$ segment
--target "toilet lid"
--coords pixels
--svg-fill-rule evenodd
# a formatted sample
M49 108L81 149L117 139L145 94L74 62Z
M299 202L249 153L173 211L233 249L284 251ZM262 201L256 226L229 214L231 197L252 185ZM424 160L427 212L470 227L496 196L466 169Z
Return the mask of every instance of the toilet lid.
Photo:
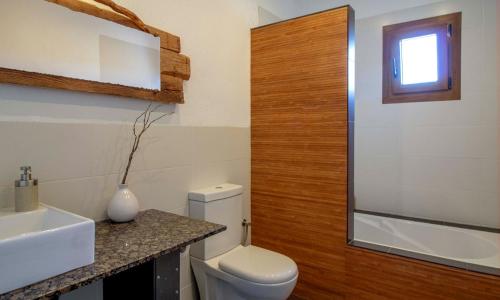
M219 262L219 268L223 271L231 274L235 276L252 282L268 284L281 283L291 280L298 274L297 266L293 260L284 255L268 250L254 246L242 247L236 251L226 254Z

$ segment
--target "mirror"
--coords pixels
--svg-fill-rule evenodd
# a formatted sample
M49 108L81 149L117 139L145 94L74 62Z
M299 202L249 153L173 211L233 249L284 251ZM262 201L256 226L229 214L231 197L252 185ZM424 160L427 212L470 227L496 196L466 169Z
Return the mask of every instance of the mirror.
M0 36L2 36L2 47L0 47L0 67L75 78L156 90L160 90L160 42L159 38L146 33L105 20L81 13L74 12L64 7L40 0L2 0L0 4L0 10L7 12L0 20ZM12 28L16 29L16 35L12 35Z

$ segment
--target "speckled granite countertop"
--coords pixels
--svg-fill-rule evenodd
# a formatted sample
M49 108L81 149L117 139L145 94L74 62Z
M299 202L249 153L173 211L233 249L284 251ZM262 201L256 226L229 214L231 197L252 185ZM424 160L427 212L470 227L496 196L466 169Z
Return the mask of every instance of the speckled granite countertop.
M134 222L121 224L117 224L106 221L96 222L95 257L95 263L48 279L13 291L9 293L0 295L0 300L7 299L27 299L48 298L62 294L133 267L168 253L173 252L195 242L225 230L225 226L192 219L156 210L147 210L140 213Z

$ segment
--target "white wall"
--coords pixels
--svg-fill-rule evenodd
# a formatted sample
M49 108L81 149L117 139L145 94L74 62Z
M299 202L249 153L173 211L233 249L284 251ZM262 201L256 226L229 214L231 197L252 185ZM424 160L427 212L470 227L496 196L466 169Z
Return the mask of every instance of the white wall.
M257 4L278 17L283 20L284 20L296 17L301 14L300 10L301 0L254 0Z
M273 14L269 11L264 8L260 7L259 8L259 26L262 26L278 22L283 20L281 18Z
M127 151L130 134L130 123L147 105L146 101L108 96L0 84L0 117L4 130L5 149L9 148L11 155L4 155L0 176L0 187L8 191L2 201L10 200L12 182L17 177L19 164L33 164L34 174L40 178L42 193L47 191L43 187L43 182L93 177L119 173L123 161L113 157L119 152ZM164 120L157 131L176 131L170 125L185 127L240 127L248 131L249 122L250 76L249 72L250 54L249 29L258 23L257 4L251 1L194 1L188 2L151 0L147 1L120 1L121 4L133 10L147 23L181 36L182 52L191 57L192 65L192 78L185 83L185 105L169 106L162 111L175 111L174 115ZM0 50L0 65L38 71L48 71L64 75L97 80L102 79L103 54L100 47L109 36L143 47L154 47L154 42L149 41L145 34L82 14L75 13L44 1L25 1L20 4L14 0L1 2L1 11L10 12L0 19L0 33L7 42ZM175 138L193 137L194 129L189 134L155 137L153 132L149 139L159 139L165 148L193 147ZM152 146L143 150L152 152L148 156L157 156L176 164L186 165L192 163L194 158L187 158L190 148L179 153L184 159L173 159L163 152L155 153ZM225 149L230 143L228 137L212 135L214 140L205 139L205 143ZM139 161L144 154L139 153L135 169L158 169L158 162L141 167ZM102 209L94 211L90 208L86 214L98 219L103 217ZM272 7L277 15L283 15L275 2ZM111 163L101 155L108 154L117 161ZM130 71L126 68L122 70L125 78ZM9 28L18 28L15 35ZM72 141L64 141L65 137L71 137ZM28 18L37 14L39 18ZM163 168L171 164L164 163Z
M162 111L176 111L173 115L154 127L145 138L134 163L129 183L139 199L142 209L154 208L187 215L187 191L227 181L244 185L246 204L245 215L249 219L250 138L249 131L250 109L250 28L258 25L258 5L256 1L241 0L185 1L163 0L123 0L118 2L138 14L146 23L181 36L182 52L191 58L192 77L185 85L185 105L167 105ZM39 191L41 201L99 220L104 218L106 205L113 193L123 169L131 138L131 122L147 105L146 101L108 96L0 84L0 207L13 206L13 182L18 177L19 166L29 164L40 181ZM143 80L151 70L142 70L143 75L130 79L130 66L119 72L119 63L109 61L110 54L122 54L116 44L130 43L122 50L140 54L153 49L156 43L138 32L87 16L68 11L51 4L36 0L26 1L9 0L0 2L0 35L5 42L0 49L0 66L6 66L10 63L20 64L31 70L39 68L77 77L120 80ZM193 295L193 280L189 271L189 257L186 252L181 258L181 299L191 299ZM259 1L259 5L281 18L286 18L292 9L287 1ZM87 295L99 293L99 286L94 286ZM141 60L147 63L154 58L146 57Z
M499 148L499 127L497 90L498 80L496 67L497 39L495 0L468 1L464 0L454 0L390 13L370 18L361 19L356 22L356 121L355 154L355 182L356 208L366 210L461 223L494 227L500 227L500 204L498 192ZM462 46L462 100L454 101L383 105L381 100L382 90L382 27L386 25L444 14L463 11Z
M254 0L180 1L122 1L118 2L134 11L147 23L177 35L181 36L182 52L191 57L192 78L185 83L185 104L175 107L177 113L165 123L187 126L230 126L249 127L250 54L249 28L259 25L258 5L282 19L289 18L296 15L295 0ZM144 47L152 47L156 45L148 35L85 15L81 15L43 1L30 0L25 1L7 0L0 2L0 11L7 12L0 20L0 36L6 37L0 49L0 66L13 67L89 79L109 81L102 69L108 62L101 59L100 51L104 43L101 39L110 37ZM143 109L144 101L61 91L20 88L16 86L2 85L0 92L0 120L28 120L56 122L129 122ZM129 68L124 68L123 77L114 78L117 82L129 81ZM11 33L15 23L16 35ZM148 70L140 70L148 75ZM131 51L130 47L122 49Z
M352 6L355 11L356 20L357 19L365 18L390 12L424 5L443 1L445 0L366 0L313 0L315 1L307 0L298 0L298 10L300 15L312 13L328 9L346 5Z
M177 107L178 113L167 123L192 126L234 126L249 127L249 28L257 23L257 7L250 1L154 1L120 1L120 3L132 9L147 23L178 35L182 37L182 52L191 57L192 77L185 87L186 104ZM138 44L152 45L143 41L143 34L129 29L118 30L119 26L87 16L74 13L48 3L33 0L23 3L41 16L37 18L28 18L29 14L17 15L21 25L19 36L30 36L33 43L17 48L2 47L2 57L27 57L44 49L43 53L53 53L52 60L47 56L47 65L51 64L51 69L59 69L77 77L96 79L100 78L99 45L99 36L92 33L98 29L101 36L110 36ZM143 106L143 101L126 100L109 97L102 101L102 96L38 90L13 88L4 85L0 95L0 118L16 119L16 117L47 120L55 120L127 121L132 119ZM17 23L11 20L17 14L11 13L9 18L1 18L1 35L16 38L9 29ZM76 52L81 62L76 68L64 63L74 61L64 57L74 57ZM12 3L17 6L19 1L9 0L2 2L2 7ZM50 23L53 19L60 20L64 25ZM4 55L9 48L12 55ZM62 64L52 66L54 61ZM62 43L65 49L57 48ZM31 63L30 68L37 67ZM35 28L42 28L42 32ZM37 96L31 97L35 92Z

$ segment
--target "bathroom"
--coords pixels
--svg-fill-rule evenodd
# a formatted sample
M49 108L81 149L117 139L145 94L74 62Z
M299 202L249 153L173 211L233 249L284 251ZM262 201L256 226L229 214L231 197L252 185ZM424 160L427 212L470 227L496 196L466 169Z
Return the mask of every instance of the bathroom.
M458 299L500 299L500 120L498 73L500 66L499 24L500 0L244 0L182 1L162 0L4 0L0 2L0 137L2 148L0 159L0 299ZM417 36L436 37L433 54L420 43L412 53L417 61L403 67L402 43L416 36L397 37L403 30L434 21L435 35L424 30ZM411 66L432 68L441 87L404 93L403 76ZM151 122L130 161L131 148L150 110ZM70 218L75 226L60 226ZM133 206L119 206L129 200Z

